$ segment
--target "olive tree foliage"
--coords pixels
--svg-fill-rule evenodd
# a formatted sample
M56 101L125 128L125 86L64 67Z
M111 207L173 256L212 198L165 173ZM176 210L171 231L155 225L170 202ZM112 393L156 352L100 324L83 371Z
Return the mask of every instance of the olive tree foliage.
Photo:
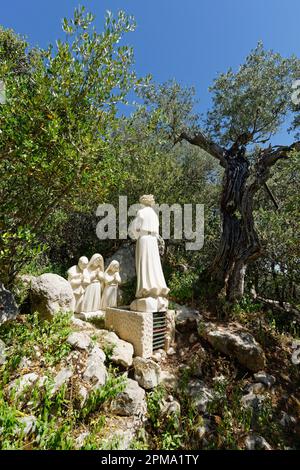
M110 147L111 133L118 123L116 115L118 102L126 103L128 91L142 83L136 77L133 67L133 53L132 48L122 44L123 35L134 30L135 26L134 20L121 11L115 19L108 11L102 33L96 30L94 16L81 8L75 10L74 16L71 20L64 19L62 26L66 37L45 49L31 49L26 41L11 30L0 28L0 79L6 83L7 102L0 106L0 154L1 244L0 248L2 280L9 284L25 263L45 248L40 242L46 232L55 231L55 224L67 211L83 209L89 197L100 202L104 200L110 188L120 178L121 162Z
M214 160L203 150L184 143L180 146L175 144L170 123L174 129L179 127L183 130L196 124L198 117L190 114L195 104L195 93L193 88L183 88L175 80L159 85L152 83L139 89L139 96L142 102L130 117L124 118L115 137L115 142L119 142L119 154L123 154L122 160L126 165L127 172L112 196L112 200L120 195L127 195L129 204L136 203L140 195L144 193L154 193L157 204L180 204L183 216L184 204L204 204L205 208L206 231L205 246L201 251L187 251L185 247L186 240L183 232L182 239L174 239L173 217L171 214L171 240L165 240L166 247L164 261L166 265L175 268L179 266L205 267L208 263L208 259L212 257L216 247L216 238L214 234L219 223L216 208L219 196L222 171Z
M264 192L260 197L260 204L254 215L258 233L262 242L263 255L251 267L248 278L248 286L250 290L253 286L256 292L266 298L275 299L281 302L290 302L296 305L300 303L300 247L299 243L300 231L300 206L298 189L300 184L300 155L294 152L287 161L279 162L274 169L273 174L268 183L277 205L277 209L274 209L274 205Z
M182 107L182 90L178 88L171 100L164 99L165 111L160 114L161 122L157 125L168 133L170 142L181 144L185 141L204 150L216 160L224 171L220 209L222 224L219 246L214 260L207 272L207 281L211 283L215 291L214 299L223 295L230 301L235 301L244 295L245 276L248 264L260 257L263 253L262 247L254 222L254 209L259 200L255 196L262 190L270 193L266 184L271 172L271 168L280 160L288 158L292 151L299 148L300 143L296 140L289 145L275 146L270 145L272 137L279 131L281 126L289 117L293 109L291 97L293 81L299 77L300 63L296 57L284 58L277 53L264 50L262 44L258 44L237 71L230 70L218 76L211 87L212 99L212 107L199 121L190 106ZM149 88L149 98L159 107L156 90ZM169 103L176 103L176 112L169 107Z

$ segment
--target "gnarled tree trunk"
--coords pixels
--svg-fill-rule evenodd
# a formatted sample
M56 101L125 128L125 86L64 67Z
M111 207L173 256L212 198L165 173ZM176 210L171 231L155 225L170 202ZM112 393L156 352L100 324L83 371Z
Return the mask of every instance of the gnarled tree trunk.
M254 197L258 190L266 185L271 168L280 158L287 158L290 151L294 149L300 150L300 141L288 146L278 146L274 148L268 148L260 151L255 164L250 167L250 163L245 154L245 144L251 141L252 135L248 134L241 135L228 151L208 139L201 133L191 137L184 132L178 140L184 139L192 144L200 147L219 160L220 164L224 169L224 175L221 202L222 230L218 252L209 270L209 278L213 286L209 291L214 293L216 298L220 292L231 302L238 300L244 295L245 276L248 264L260 256L262 251L258 235L255 229L253 213L254 207Z
M254 226L253 213L253 199L258 187L251 179L249 169L249 161L245 158L244 151L240 151L237 155L229 155L225 170L221 202L222 224L222 232L220 242L219 249L211 268L211 276L217 283L229 301L240 299L244 293L244 287L247 264L259 256L261 251L260 243Z

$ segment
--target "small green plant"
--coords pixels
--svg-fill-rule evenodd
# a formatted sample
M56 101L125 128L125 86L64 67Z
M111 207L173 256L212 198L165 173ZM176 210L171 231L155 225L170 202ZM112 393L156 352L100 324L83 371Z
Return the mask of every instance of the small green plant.
M154 390L147 395L147 403L148 415L153 427L156 429L160 426L160 419L161 405L162 401L166 395L166 391L164 387L162 386L157 386Z
M170 295L172 299L179 302L179 303L183 303L188 301L192 301L194 296L194 287L198 277L196 273L192 271L186 272L172 272L169 282L170 291Z
M5 369L7 373L3 375L4 383L6 383L10 373L17 368L23 357L35 359L37 353L41 354L48 366L54 365L61 361L70 351L72 347L65 341L71 330L70 323L71 314L63 314L57 315L50 321L40 319L37 313L26 315L25 318L17 321L12 324L7 323L0 327L0 337L9 348L9 352Z

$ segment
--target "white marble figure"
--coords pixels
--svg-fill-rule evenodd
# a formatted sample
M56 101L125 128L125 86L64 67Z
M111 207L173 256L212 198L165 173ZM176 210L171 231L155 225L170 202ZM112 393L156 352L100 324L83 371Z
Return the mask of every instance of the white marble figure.
M68 280L73 290L74 298L74 309L75 313L80 313L82 309L82 303L84 295L85 289L89 282L89 276L87 268L89 262L87 257L83 256L78 259L78 264L71 267L68 271Z
M137 240L136 247L136 256L135 254L137 280L136 299L130 306L131 310L144 311L149 312L166 310L168 303L166 298L169 291L165 281L162 269L158 246L159 226L159 219L153 208L155 203L153 195L145 195L140 197L140 202L143 206L137 213L136 217L131 223L128 230L130 237Z
M118 286L121 282L121 278L119 272L119 261L113 260L109 265L106 270L104 274L104 288L102 298L101 309L104 310L108 307L117 307L117 298Z
M101 311L101 296L102 288L104 277L104 263L102 255L98 254L94 254L91 258L87 268L89 279L89 283L86 288L83 299L81 313L86 314L92 314Z

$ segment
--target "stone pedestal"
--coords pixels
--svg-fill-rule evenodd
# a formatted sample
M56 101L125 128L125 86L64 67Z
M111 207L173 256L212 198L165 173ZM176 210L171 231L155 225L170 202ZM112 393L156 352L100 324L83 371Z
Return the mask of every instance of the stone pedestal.
M135 299L130 305L130 310L136 311L139 312L165 312L168 308L168 302L167 298L161 297L146 297L148 298L143 298Z
M131 310L125 307L115 308L106 308L105 323L106 328L115 331L120 338L132 344L134 348L135 355L140 357L147 358L151 356L153 352L153 314L150 312L140 312Z

